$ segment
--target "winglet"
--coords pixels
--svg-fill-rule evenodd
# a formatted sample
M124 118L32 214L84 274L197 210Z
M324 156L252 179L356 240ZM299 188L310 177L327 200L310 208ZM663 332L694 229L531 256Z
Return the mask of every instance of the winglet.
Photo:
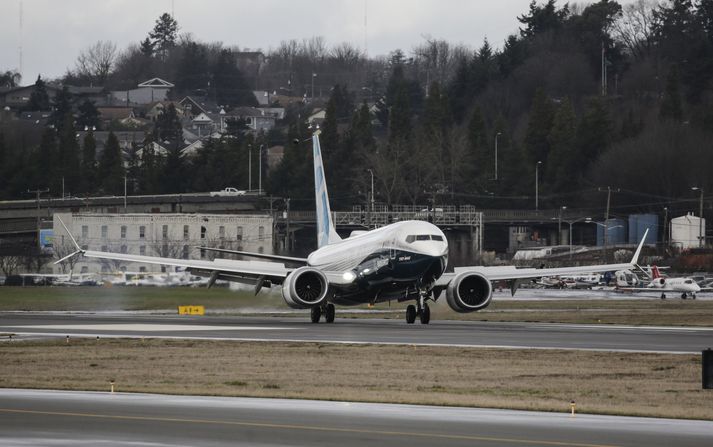
M634 266L638 267L638 263L639 257L646 239L649 230L647 227L641 241L638 246L630 263Z

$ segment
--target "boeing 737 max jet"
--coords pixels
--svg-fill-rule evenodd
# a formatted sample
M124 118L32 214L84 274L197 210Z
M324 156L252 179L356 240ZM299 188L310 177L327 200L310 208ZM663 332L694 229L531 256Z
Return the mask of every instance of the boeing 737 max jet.
M270 262L221 259L209 260L189 260L85 250L81 249L65 226L65 228L78 250L67 258L79 254L87 257L183 267L193 274L210 277L209 285L218 279L254 284L256 293L263 287L282 285L282 298L292 308L311 309L311 321L317 323L324 314L325 322L334 322L335 305L356 305L394 300L416 302L406 307L406 322L413 323L418 316L422 324L430 322L429 300L436 301L444 292L448 304L454 311L464 313L485 309L492 302L492 281L511 280L513 294L520 280L547 276L574 275L629 269L636 265L643 243L643 238L630 263L544 269L518 268L511 266L489 267L456 267L453 272L447 272L448 243L444 234L437 226L425 221L402 221L343 239L337 233L333 224L321 154L319 130L312 135L316 202L318 248L306 258L297 258L217 249L213 250L270 259ZM296 267L286 267L285 262L303 265Z

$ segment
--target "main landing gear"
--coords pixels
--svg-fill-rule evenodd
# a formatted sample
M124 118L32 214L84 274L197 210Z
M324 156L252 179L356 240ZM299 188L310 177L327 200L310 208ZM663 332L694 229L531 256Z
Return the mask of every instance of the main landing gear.
M319 323L321 317L323 313L324 315L326 323L333 323L335 318L335 306L331 303L327 303L326 305L313 307L311 308L310 317L312 323Z
M420 319L421 324L429 324L430 320L430 309L423 296L417 300L417 306L412 305L408 305L406 309L406 320L407 324L413 324L418 316Z

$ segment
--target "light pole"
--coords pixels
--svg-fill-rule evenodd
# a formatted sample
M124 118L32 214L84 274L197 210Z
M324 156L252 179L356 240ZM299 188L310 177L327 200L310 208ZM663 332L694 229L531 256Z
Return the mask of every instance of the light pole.
M262 143L259 147L259 183L258 194L259 196L262 192L262 153L264 146Z
M574 224L581 221L585 221L590 222L592 218L588 217L581 217L583 218L579 218L572 221L564 221L569 224L569 258L571 261L573 250L572 252L572 247L573 241L572 243L573 226Z
M663 207L664 213L664 226L663 224L664 229L663 236L663 241L664 249L665 251L667 247L666 240L667 242L668 222L667 224L668 218L668 207Z
M537 161L535 169L535 209L538 210L539 208L539 168L542 163L542 161Z
M609 230L617 228L623 228L623 225L619 225L609 226L608 224L608 220L605 220L605 223L601 223L591 220L591 218L588 218L587 221L588 223L592 223L596 225L600 226L604 228L604 242L605 258L607 254L607 245L608 239L607 235L609 231Z
M248 191L252 191L252 176L251 178L252 172L252 166L251 157L252 149L252 145L248 144L249 158L249 164L248 162L249 167L248 172L249 170L249 184Z
M40 234L40 194L49 192L49 188L44 188L46 189L27 190L27 193L32 193L36 194L36 203L37 207L36 214L36 223L37 239L38 247L41 243Z
M703 247L705 245L704 240L705 238L703 232L703 201L704 189L701 187L692 187L691 190L696 191L700 191L699 226L699 247Z
M558 245L562 244L561 243L561 234L562 218L562 212L568 208L565 206L561 206L559 210L558 225Z
M495 169L494 176L494 180L498 181L498 138L501 134L501 132L498 132L495 136L495 142L494 159L495 157L494 164L494 171Z
M313 72L312 74L311 81L311 91L312 103L314 100L314 80L317 75L317 74Z
M125 174L124 179L124 214L128 213L127 212L127 177Z

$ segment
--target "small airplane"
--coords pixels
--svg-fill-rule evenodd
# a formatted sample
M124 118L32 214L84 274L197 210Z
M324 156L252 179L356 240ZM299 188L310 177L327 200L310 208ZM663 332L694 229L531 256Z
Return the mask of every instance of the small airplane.
M661 299L666 299L666 292L681 293L681 298L686 299L690 297L695 300L697 293L707 289L702 289L696 281L689 277L669 278L662 276L658 267L654 265L651 268L651 282L645 287L627 287L620 289L623 291L632 291L632 292L657 290L661 292Z
M551 276L576 275L635 268L645 239L641 241L630 263L542 269L507 266L487 267L479 266L457 267L451 272L446 272L449 247L445 234L436 226L428 222L417 220L397 222L377 229L355 232L344 240L337 234L331 213L321 153L318 129L312 136L317 225L317 249L306 258L301 258L201 247L207 250L265 259L270 261L251 261L216 258L212 261L168 258L87 250L82 249L61 220L62 225L77 249L57 263L76 256L182 267L194 275L208 277L208 287L218 279L253 284L256 295L263 287L282 285L281 294L286 304L293 308L310 309L312 323L318 323L323 315L327 324L335 321L335 305L348 306L393 301L401 302L412 301L406 308L405 316L407 324L413 324L418 316L422 325L430 322L429 300L436 301L444 292L447 303L454 312L467 313L484 309L491 303L494 281L509 281L513 295L522 280ZM285 263L299 265L288 268Z

